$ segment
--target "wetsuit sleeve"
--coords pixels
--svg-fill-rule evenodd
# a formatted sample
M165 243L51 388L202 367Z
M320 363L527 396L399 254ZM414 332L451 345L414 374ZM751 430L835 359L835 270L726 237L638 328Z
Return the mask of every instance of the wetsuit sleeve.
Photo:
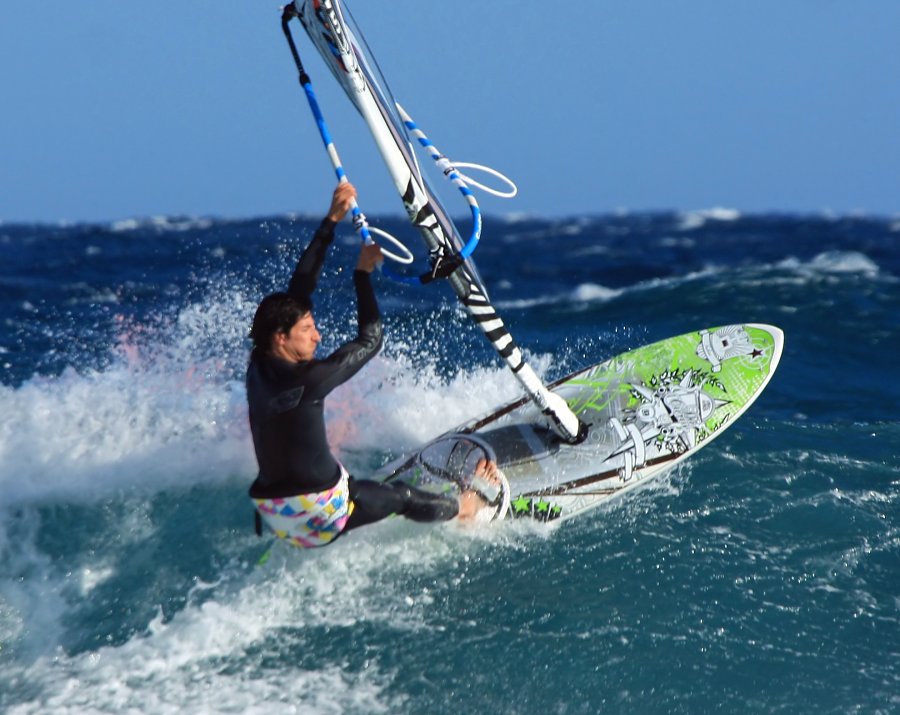
M381 339L381 331L380 314L369 273L361 270L355 270L353 274L354 285L356 290L359 333L358 337L362 337L364 333L371 332L373 325L378 324L378 338Z
M380 351L383 343L383 329L379 310L371 282L370 273L357 269L352 276L357 295L358 331L356 338L344 344L323 360L315 361L307 367L307 393L304 398L321 399L336 387L349 379Z
M328 247L332 244L335 236L334 232L336 223L326 217L320 224L311 241L300 257L292 275L288 288L288 293L295 298L309 298L315 290L327 252Z

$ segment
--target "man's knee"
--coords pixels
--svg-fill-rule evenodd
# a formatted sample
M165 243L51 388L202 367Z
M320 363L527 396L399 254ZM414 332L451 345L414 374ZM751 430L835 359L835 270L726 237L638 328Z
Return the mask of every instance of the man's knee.
M402 512L404 517L414 521L423 522L444 521L454 518L459 510L459 502L455 496L447 496L434 494L423 490L412 487L402 482L394 483L394 487L402 496L406 506Z

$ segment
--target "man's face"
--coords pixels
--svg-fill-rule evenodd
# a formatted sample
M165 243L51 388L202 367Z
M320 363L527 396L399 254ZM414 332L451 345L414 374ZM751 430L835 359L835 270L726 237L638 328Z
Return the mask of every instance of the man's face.
M294 362L307 361L313 358L318 344L321 340L321 336L316 328L312 313L307 313L294 324L288 333L277 333L275 338L276 342L276 351L284 358Z

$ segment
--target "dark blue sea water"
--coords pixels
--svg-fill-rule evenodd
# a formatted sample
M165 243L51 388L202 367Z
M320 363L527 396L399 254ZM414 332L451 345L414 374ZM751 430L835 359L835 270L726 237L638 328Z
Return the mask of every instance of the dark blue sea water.
M640 345L699 328L735 322L771 322L786 331L786 350L777 373L761 398L730 430L673 474L554 530L517 523L480 531L388 521L311 553L274 545L255 537L246 490L255 473L242 384L249 318L262 294L283 284L316 220L285 217L235 221L172 218L93 225L0 225L0 711L8 713L523 713L900 713L900 384L900 219L714 212L488 220L476 258L494 300L541 375L550 379ZM387 323L387 350L329 402L328 428L341 457L359 474L516 394L518 387L457 307L448 286L409 289L381 278L376 281ZM355 238L345 228L324 276L316 311L327 349L351 334ZM411 236L398 219L378 224Z

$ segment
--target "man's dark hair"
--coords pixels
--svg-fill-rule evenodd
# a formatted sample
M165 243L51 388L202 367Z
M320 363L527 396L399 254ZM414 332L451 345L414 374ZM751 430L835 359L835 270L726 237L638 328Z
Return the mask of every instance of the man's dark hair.
M250 335L254 345L254 350L265 352L270 350L273 336L279 332L288 333L299 319L312 311L312 301L308 298L295 297L283 292L277 292L264 297L257 309L253 319Z

